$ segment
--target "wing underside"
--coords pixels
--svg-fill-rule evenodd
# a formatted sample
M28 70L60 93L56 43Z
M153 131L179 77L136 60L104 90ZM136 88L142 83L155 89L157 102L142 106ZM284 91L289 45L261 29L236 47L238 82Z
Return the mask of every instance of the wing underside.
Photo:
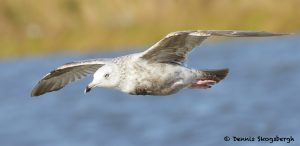
M73 62L65 64L52 71L43 77L37 84L32 91L31 96L38 96L48 92L54 91L58 90L62 88L66 85L74 81L80 80L81 79L95 72L106 63L102 62L104 61L92 60L89 60L85 61Z

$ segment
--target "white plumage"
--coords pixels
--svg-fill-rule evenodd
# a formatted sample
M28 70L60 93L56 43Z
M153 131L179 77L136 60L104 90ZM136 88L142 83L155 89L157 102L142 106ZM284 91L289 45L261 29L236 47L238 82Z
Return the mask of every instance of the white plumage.
M285 35L285 34L249 31L217 30L190 30L186 31L179 31L171 33L144 52L128 55L110 59L98 59L73 62L65 64L52 71L43 77L33 89L31 95L34 96L38 96L48 92L59 90L69 83L83 78L94 73L94 79L86 88L85 93L96 87L104 87L113 88L130 94L139 95L169 95L175 93L184 88L209 88L214 84L223 79L228 74L228 69L201 71L187 68L184 64L187 58L189 52L191 52L193 48L200 45L205 39L211 36L245 37L261 37Z

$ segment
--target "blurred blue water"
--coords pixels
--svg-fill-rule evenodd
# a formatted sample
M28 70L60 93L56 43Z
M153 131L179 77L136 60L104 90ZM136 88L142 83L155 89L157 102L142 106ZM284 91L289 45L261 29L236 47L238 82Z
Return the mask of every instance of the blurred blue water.
M122 52L104 53L93 55L82 55L67 53L56 55L6 60L1 60L0 65L1 69L0 80L0 146L7 146L71 146L131 146L135 145L140 146L195 146L204 145L208 146L231 145L300 145L300 139L300 99L299 95L300 83L300 36L284 37L261 39L233 39L229 41L215 42L207 41L199 48L195 49L191 55L188 63L190 67L204 69L208 69L230 67L230 74L226 79L209 90L184 90L175 95L167 96L133 96L109 89L97 89L85 95L83 93L84 87L91 81L92 77L76 82L57 92L53 92L34 99L29 96L32 88L41 77L49 71L66 62L90 58L117 56L133 52ZM222 139L226 136L268 136L273 137L277 135L284 137L293 136L296 140L289 144L282 142L276 142L272 144L259 142L226 142Z

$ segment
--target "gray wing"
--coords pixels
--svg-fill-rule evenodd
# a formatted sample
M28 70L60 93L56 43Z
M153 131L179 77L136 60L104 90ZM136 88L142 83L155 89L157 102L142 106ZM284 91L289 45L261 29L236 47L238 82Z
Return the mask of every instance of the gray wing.
M189 52L194 48L199 45L207 38L211 36L217 36L240 37L263 37L274 36L285 35L287 34L275 33L265 32L245 31L223 30L188 30L186 31L181 31L173 32L169 34L164 38L145 51L141 54L140 58L144 59L150 62L169 63L178 64L183 65L186 59Z
M61 66L47 74L41 79L33 89L31 95L32 96L38 96L48 92L59 90L69 83L83 78L95 72L101 67L105 65L105 61L99 60L84 60L86 61L81 61L68 63Z

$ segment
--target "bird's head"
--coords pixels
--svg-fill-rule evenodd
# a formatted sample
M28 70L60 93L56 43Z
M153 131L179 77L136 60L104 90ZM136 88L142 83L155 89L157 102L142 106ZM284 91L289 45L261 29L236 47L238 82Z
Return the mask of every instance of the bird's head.
M95 72L93 77L94 77L92 82L89 84L88 85L85 90L85 93L90 91L92 88L97 87L102 87L115 88L119 84L120 78L120 74L118 66L115 64L106 64L100 68Z

